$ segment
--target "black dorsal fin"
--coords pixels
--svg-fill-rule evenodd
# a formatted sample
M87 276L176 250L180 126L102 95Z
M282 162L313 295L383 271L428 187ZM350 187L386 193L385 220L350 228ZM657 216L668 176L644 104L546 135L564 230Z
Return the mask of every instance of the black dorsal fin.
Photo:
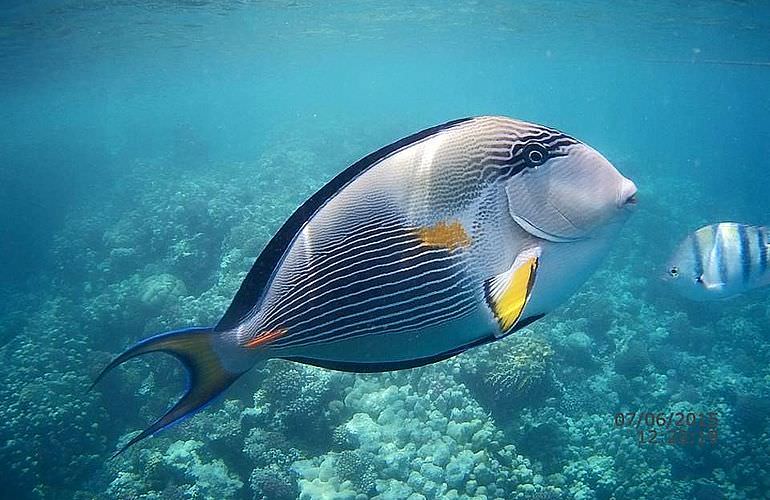
M384 147L366 156L341 172L304 202L286 221L266 245L247 275L223 317L215 327L214 331L223 331L235 328L259 301L273 273L281 262L286 251L293 242L296 236L308 220L335 195L361 174L384 159L405 148L445 130L473 119L471 118L462 118L423 130Z

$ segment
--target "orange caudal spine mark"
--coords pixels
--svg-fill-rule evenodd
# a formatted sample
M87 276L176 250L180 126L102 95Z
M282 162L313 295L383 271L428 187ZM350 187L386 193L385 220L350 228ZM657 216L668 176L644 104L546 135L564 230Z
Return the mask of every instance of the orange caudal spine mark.
M417 234L421 241L427 245L446 248L450 250L456 250L469 247L473 240L459 221L454 220L450 222L441 221L431 226L424 226L417 229Z
M274 340L278 339L286 334L286 329L277 329L275 330L269 330L261 332L255 336L249 339L242 344L243 347L252 349L268 344Z

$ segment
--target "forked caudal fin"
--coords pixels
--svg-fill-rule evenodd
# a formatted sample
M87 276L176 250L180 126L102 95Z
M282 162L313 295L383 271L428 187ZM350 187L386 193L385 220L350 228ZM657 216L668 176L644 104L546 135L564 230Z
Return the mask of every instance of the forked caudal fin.
M91 386L92 389L109 371L128 360L140 355L153 352L165 352L173 355L181 361L188 373L188 380L186 392L182 397L169 411L134 438L112 456L115 457L137 442L157 432L202 409L213 399L232 384L243 372L232 373L222 365L220 357L213 348L213 342L217 334L210 328L194 327L160 334L142 341L125 351L104 368Z

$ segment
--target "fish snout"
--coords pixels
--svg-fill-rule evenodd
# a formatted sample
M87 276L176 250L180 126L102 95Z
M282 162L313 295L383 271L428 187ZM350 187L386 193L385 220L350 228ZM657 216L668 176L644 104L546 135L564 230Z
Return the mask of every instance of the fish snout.
M618 208L625 209L630 209L636 206L638 201L637 196L637 188L634 182L629 179L624 178L621 184L618 201Z

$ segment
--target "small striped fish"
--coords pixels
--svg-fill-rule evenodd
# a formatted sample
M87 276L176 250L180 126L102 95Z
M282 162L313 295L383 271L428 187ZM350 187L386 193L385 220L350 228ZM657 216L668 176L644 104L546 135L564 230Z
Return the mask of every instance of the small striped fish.
M378 150L347 168L304 202L289 218L262 251L220 322L212 327L189 328L161 334L138 343L112 361L97 379L126 360L145 353L159 351L175 354L189 372L190 388L173 408L128 443L126 447L201 409L254 365L272 357L339 370L369 372L404 369L441 361L476 346L497 340L542 317L566 299L598 265L636 202L636 187L594 149L555 129L503 117L477 117L457 120L419 132Z
M723 222L702 227L686 238L680 245L668 265L666 278L681 295L695 300L708 300L729 298L754 288L770 284L770 230L765 227L729 222Z

